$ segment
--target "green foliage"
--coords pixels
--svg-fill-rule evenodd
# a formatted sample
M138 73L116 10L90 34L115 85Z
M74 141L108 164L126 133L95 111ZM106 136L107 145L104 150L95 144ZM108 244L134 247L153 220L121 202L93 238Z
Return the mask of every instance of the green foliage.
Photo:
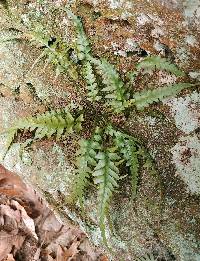
M35 45L39 45L40 47L44 47L44 50L39 57L32 66L31 70L39 60L44 57L47 59L47 63L51 63L55 66L56 70L56 77L60 74L62 74L67 73L72 80L76 80L78 77L76 66L69 56L69 50L72 46L69 46L60 39L58 38L52 43L50 45L50 43L52 39L48 34L48 33L43 31L43 28L38 27L34 32L29 32L30 37L33 44Z
M67 136L75 131L77 131L77 132L81 130L81 123L83 120L83 116L82 114L75 118L73 116L69 111L68 109L63 109L65 110L61 110L53 111L55 110L44 112L46 113L36 115L35 117L31 116L23 119L19 119L14 125L14 126L6 131L7 135L7 149L9 149L14 139L18 132L22 130L27 131L31 131L31 132L35 131L34 136L35 139L41 139L45 137L45 136L49 138L53 135L57 136L56 137L56 140L58 140L62 137L66 137Z
M132 198L135 198L136 196L138 180L139 168L138 149L139 145L132 137L123 133L119 131L115 131L114 133L115 137L114 139L115 143L123 157L126 162L126 166L130 168L131 178L132 194Z
M89 41L86 34L85 33L81 19L75 15L70 11L69 10L65 10L70 18L71 18L74 24L76 31L77 35L76 44L78 56L79 59L82 60L86 59L87 60L90 55L91 49Z
M186 83L179 83L175 84L169 85L161 87L151 90L146 90L139 92L138 92L133 95L133 99L132 101L135 106L139 109L144 109L142 108L146 107L155 102L158 102L168 97L173 96L179 93L183 90L187 88L190 88L195 86L194 84Z
M153 103L177 94L186 88L194 87L194 84L184 83L179 83L167 86L163 86L152 90L144 90L140 92L133 93L130 89L130 84L134 86L140 69L151 70L157 69L166 71L178 76L186 75L175 65L171 63L166 59L158 56L152 56L146 58L136 66L137 70L129 74L130 82L128 88L122 80L118 72L113 65L109 63L106 59L99 59L92 57L90 44L82 24L81 19L68 10L64 8L68 15L73 21L77 35L75 45L69 46L62 42L58 37L54 42L48 33L38 30L30 33L32 42L44 48L44 50L39 58L46 57L56 68L56 75L63 73L68 73L75 81L78 77L76 67L82 67L81 71L87 84L88 100L92 102L107 101L104 103L116 113L121 113L131 105L135 106L139 109L146 107ZM77 152L76 173L73 189L72 187L71 203L78 201L82 210L84 209L84 197L85 191L92 180L97 189L99 204L99 224L103 240L107 244L105 229L105 222L112 196L119 185L118 184L124 169L120 166L121 162L131 176L132 198L136 198L140 163L141 157L145 162L144 167L148 168L150 173L154 172L152 161L147 152L137 139L120 131L109 125L104 127L104 130L97 127L93 135L90 139L82 139L79 144L81 149ZM54 135L57 140L70 134L75 131L80 131L83 118L82 114L76 117L68 109L47 112L23 119L18 120L13 127L7 130L7 148L9 148L17 135L20 131L34 131L34 139L50 138ZM75 64L69 54L69 49L71 48L76 51L80 66ZM138 259L141 261L155 261L153 255L147 255ZM102 117L101 126L105 119L106 115L102 112ZM102 78L102 83L97 82L97 77Z
M154 254L146 254L146 255L137 259L137 261L155 261L158 259L154 259L156 258L152 255Z
M88 98L88 100L93 102L94 101L99 101L101 98L100 94L99 96L99 91L98 86L96 80L95 73L94 75L93 69L91 63L87 61L85 65L84 76L87 82Z
M96 166L96 157L97 153L101 148L101 141L102 139L101 134L101 130L97 127L95 132L92 138L88 140L82 139L79 144L80 144L80 148L78 152L77 153L77 162L76 164L78 168L77 171L77 175L75 181L75 183L72 189L72 193L71 198L72 202L76 202L77 198L79 201L82 211L83 209L83 199L85 187L87 187L89 177L91 177L94 166Z
M100 73L103 79L103 83L105 86L101 91L105 93L105 98L107 101L108 106L111 106L114 110L117 113L122 111L128 106L126 90L123 82L120 78L119 74L115 68L114 66L104 59L100 60L92 59L93 62L97 67L98 72Z
M105 219L108 213L111 199L115 191L118 186L118 182L122 173L120 166L121 163L125 162L127 167L130 169L132 192L132 199L136 196L138 182L139 168L139 156L145 159L146 154L138 140L118 130L116 130L110 125L103 130L97 129L91 139L80 141L80 149L78 152L77 164L78 168L72 195L72 199L74 203L79 197L79 202L83 210L83 197L85 188L88 184L88 179L93 179L94 184L97 185L99 205L99 225L104 243L107 244L105 232Z
M178 68L175 64L173 64L165 58L161 58L160 56L149 56L151 57L147 57L139 63L138 62L137 67L136 65L137 70L143 69L148 70L155 70L153 69L163 70L173 74L177 76L183 76L186 74Z
M112 196L114 191L118 186L117 182L119 179L119 170L117 166L117 162L121 159L120 158L114 150L112 149L107 148L97 154L96 158L98 162L95 168L93 173L94 179L94 183L98 185L99 200L100 202L99 206L99 210L100 222L99 221L101 232L102 232L102 236L105 243L107 242L105 232L105 217L109 206L110 200Z

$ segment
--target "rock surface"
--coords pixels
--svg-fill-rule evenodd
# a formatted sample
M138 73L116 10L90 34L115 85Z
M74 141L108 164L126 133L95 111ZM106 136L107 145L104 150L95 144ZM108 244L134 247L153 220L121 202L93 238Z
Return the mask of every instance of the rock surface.
M54 68L50 65L45 66L45 61L41 60L33 67L34 63L41 53L41 49L31 45L29 41L23 39L22 33L24 29L34 30L38 25L42 25L54 37L61 36L68 41L74 37L72 26L65 13L61 11L51 12L53 6L61 7L65 2L70 3L74 12L82 17L87 34L90 38L95 55L107 57L123 73L134 70L136 62L148 54L161 55L173 61L187 73L187 81L196 82L200 81L200 51L199 47L200 35L199 29L200 5L199 1L179 0L166 1L158 0L153 1L143 0L130 1L126 0L85 0L81 1L17 1L8 1L9 11L0 6L0 26L1 30L0 53L0 131L11 126L15 119L42 112L50 108L61 108L70 102L79 103L79 98L70 80L64 74L56 78ZM111 214L111 218L113 226L113 235L107 228L107 236L114 251L111 255L113 260L133 260L148 253L152 253L161 260L200 261L200 221L199 217L200 209L199 203L200 187L200 155L199 132L200 97L198 87L194 90L187 90L177 97L167 99L163 102L153 106L145 112L131 112L123 127L130 133L142 139L155 161L159 176L151 176L145 169L141 170L139 190L135 202L130 201L129 184L123 184L123 191L119 192L113 200ZM69 194L71 181L74 175L73 159L78 137L74 137L71 143L68 139L65 143L46 140L36 143L20 155L20 140L14 144L2 163L6 167L16 172L41 191L62 216L68 217L78 223L85 230L96 245L102 245L99 229L96 220L96 199L92 192L86 201L87 221L83 221L77 210L71 209L65 201L65 196ZM170 83L176 80L170 75L159 72L151 76L154 84ZM3 155L5 144L5 137L1 135L0 144L1 157ZM144 79L138 90L145 88L147 84Z

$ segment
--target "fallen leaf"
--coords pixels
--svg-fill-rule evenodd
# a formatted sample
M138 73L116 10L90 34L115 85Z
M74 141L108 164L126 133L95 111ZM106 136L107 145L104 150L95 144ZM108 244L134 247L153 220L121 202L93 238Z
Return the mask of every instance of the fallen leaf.
M12 254L8 254L6 259L4 260L7 261L15 261L15 260Z

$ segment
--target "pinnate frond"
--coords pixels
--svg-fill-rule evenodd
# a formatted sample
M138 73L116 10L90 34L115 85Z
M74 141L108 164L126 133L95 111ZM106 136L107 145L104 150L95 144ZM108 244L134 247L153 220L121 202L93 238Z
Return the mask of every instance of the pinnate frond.
M141 69L148 70L153 70L157 69L159 70L163 70L167 72L171 73L178 77L179 76L184 76L185 74L184 72L180 70L177 66L169 61L165 58L161 58L160 56L150 56L145 58L139 63L138 63L136 67L138 71L139 70Z
M93 173L94 179L94 183L98 185L99 203L99 223L102 235L102 237L105 243L107 242L105 232L105 219L110 201L114 191L118 186L119 174L119 170L117 166L117 162L118 162L120 158L117 154L116 152L112 152L112 150L106 149L104 151L100 152L96 155L96 159L98 163L95 168Z
M145 107L146 107L155 102L157 102L161 101L165 98L173 96L179 93L183 90L187 88L190 88L195 86L194 84L186 83L178 83L176 84L168 85L151 90L146 90L139 92L135 93L133 97L133 103L138 109L142 109Z
M114 136L115 134L115 136L114 140L120 152L123 156L123 157L126 162L126 167L127 165L130 169L131 177L132 197L134 198L136 197L138 180L139 169L138 150L138 145L132 137L125 134L119 131L115 131Z
M97 66L97 71L101 74L103 81L103 83L105 86L101 91L105 93L105 97L107 100L107 104L113 108L116 113L120 112L124 110L127 105L126 94L126 90L123 82L121 79L119 74L113 65L108 62L106 59L98 60L92 59L93 63Z
M82 211L83 209L83 199L85 187L87 186L89 177L92 176L92 172L97 163L96 161L96 157L97 153L101 148L101 141L102 139L101 134L101 130L97 127L95 132L92 138L88 140L82 139L80 142L80 148L78 152L77 153L77 164L76 162L77 167L78 167L74 185L72 192L71 199L74 202L79 201Z
M41 139L45 137L49 138L54 135L55 135L57 140L58 140L62 137L68 136L70 134L75 131L80 131L81 129L81 124L83 120L83 116L82 114L80 115L76 118L70 113L68 109L62 109L54 111L55 110L49 111L48 111L42 114L38 114L35 116L28 117L23 119L19 119L14 125L14 126L7 130L5 131L8 135L7 149L8 148L9 148L18 132L18 131L22 130L27 131L35 131L34 135L34 139Z

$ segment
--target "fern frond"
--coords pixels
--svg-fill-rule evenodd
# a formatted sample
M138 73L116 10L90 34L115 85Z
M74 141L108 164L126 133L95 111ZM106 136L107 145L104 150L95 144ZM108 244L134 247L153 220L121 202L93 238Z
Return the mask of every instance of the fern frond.
M97 153L101 148L101 141L102 139L101 134L101 130L97 127L96 130L92 138L88 140L81 140L80 143L80 148L78 152L77 153L77 162L76 164L78 168L74 186L73 189L71 197L72 202L76 202L78 199L80 204L82 211L83 209L83 199L85 187L86 187L88 183L88 179L92 174L92 172L97 163L96 162L96 157Z
M62 73L66 73L75 81L78 77L75 64L72 62L69 56L68 51L71 47L69 46L60 39L56 37L56 41L49 45L49 41L51 40L51 37L45 33L42 29L37 29L37 30L33 32L29 32L29 36L30 40L33 44L38 45L42 47L45 47L42 53L33 65L31 69L32 69L37 62L42 58L44 57L47 59L48 63L52 63L56 68L56 76L57 76Z
M56 76L57 76L62 73L66 73L74 80L78 79L78 75L75 64L73 63L69 57L68 51L70 47L69 47L65 44L60 41L62 40L56 40L52 45L47 47L45 51L45 55L47 58L49 63L50 61L56 68Z
M98 185L99 199L100 202L99 207L99 217L100 215L99 222L101 232L104 243L107 243L105 232L105 219L109 204L111 198L114 191L116 187L118 187L117 181L119 180L119 170L117 166L117 162L119 161L120 157L115 152L111 152L111 150L107 149L103 150L105 151L99 152L96 156L97 161L98 159L98 163L95 168L93 173L94 179L94 183Z
M143 108L148 106L154 102L162 101L165 98L173 96L179 93L183 90L187 88L190 88L195 86L194 84L186 83L178 83L176 84L168 85L151 90L146 90L139 92L135 93L133 97L133 104L139 109L143 109Z
M127 105L128 104L126 100L126 91L123 83L118 73L112 64L111 64L106 60L104 59L100 60L92 59L92 61L97 67L97 69L101 75L103 79L103 83L106 87L101 90L101 91L106 93L105 97L108 101L107 104L113 108L117 113L123 111Z
M137 70L143 69L147 70L145 69L156 70L154 69L162 70L166 71L175 75L178 77L179 76L184 76L185 74L184 72L180 70L177 66L169 61L165 58L161 58L160 56L149 56L151 57L146 57L144 60L137 64L136 69L137 67Z
M83 115L81 115L75 119L72 115L68 110L69 109L63 109L65 110L60 110L54 111L54 110L43 113L44 114L39 114L34 117L33 116L22 119L20 119L15 123L13 127L7 130L6 133L8 133L7 146L9 148L18 132L18 131L22 130L29 131L35 131L34 138L37 139L41 139L45 137L46 135L49 139L52 135L56 135L56 139L58 140L62 137L66 136L75 131L80 131L81 125L82 120L83 122Z
M124 160L126 161L126 165L130 168L131 177L132 197L133 198L137 197L136 196L138 180L139 169L138 150L140 150L140 146L138 140L122 132L114 129L111 125L109 125L106 130L108 134L112 136L114 140L114 142L118 150L122 155Z
M101 96L97 94L99 94L98 86L96 81L96 77L95 77L91 63L88 60L85 65L84 76L87 82L88 98L89 101L99 101L101 98Z
M76 43L78 55L78 58L81 60L87 59L91 50L90 44L87 36L85 33L81 19L75 15L70 11L66 9L64 10L67 11L68 16L72 19L73 22L76 30L77 36Z
M137 261L155 261L158 259L154 259L156 258L152 255L154 254L146 254L146 255L137 259Z
M137 145L133 138L119 131L115 131L114 136L115 134L115 140L114 138L115 143L126 162L126 167L127 165L130 169L131 177L132 197L135 198L136 196L138 180L139 168L139 163L137 149L138 151Z

